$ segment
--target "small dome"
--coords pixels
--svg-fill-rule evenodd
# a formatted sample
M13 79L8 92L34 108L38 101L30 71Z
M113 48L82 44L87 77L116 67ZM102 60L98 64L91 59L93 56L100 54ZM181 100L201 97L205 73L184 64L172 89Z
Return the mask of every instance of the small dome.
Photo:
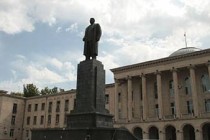
M174 52L170 55L169 56L169 57L174 56L182 55L194 52L199 51L201 51L201 49L193 47L185 47L187 48L182 48Z

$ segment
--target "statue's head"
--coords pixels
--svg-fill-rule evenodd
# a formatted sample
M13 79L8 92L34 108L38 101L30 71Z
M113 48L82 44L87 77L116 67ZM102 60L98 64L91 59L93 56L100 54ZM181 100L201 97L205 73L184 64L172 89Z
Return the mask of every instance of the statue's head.
M95 20L94 18L90 18L90 23L91 25L94 24Z

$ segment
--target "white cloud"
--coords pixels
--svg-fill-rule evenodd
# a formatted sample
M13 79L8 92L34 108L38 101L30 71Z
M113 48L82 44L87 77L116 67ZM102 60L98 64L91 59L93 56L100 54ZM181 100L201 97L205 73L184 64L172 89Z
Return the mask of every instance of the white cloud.
M12 67L11 74L12 72L13 77L9 80L0 82L0 88L5 89L11 91L16 90L20 91L18 87L22 87L23 84L35 83L34 84L41 89L45 86L54 85L54 86L59 85L59 83L74 81L76 80L76 71L74 66L71 62L58 60L57 58L39 58L45 61L34 60L36 61L28 61L26 57L22 55L17 55L15 61L11 63Z
M73 24L72 24L67 28L64 30L67 32L76 32L78 29L78 25L79 24L75 23Z
M76 36L82 37L84 34L84 27L88 25L90 17L95 17L96 21L102 26L103 36L101 43L108 44L111 46L115 46L115 50L109 48L97 57L104 63L105 68L107 71L111 68L129 64L138 63L144 61L165 57L180 48L185 47L183 34L187 31L187 36L188 46L191 46L205 48L202 44L201 40L210 35L210 4L209 0L157 0L153 1L141 0L86 0L85 2L81 0L67 0L63 1L59 0L0 0L0 30L9 34L19 33L23 31L27 31L30 32L34 30L36 23L45 23L51 26L58 25L56 32L77 32ZM40 60L34 61L29 61L22 55L17 56L17 60L13 64L13 71L14 77L18 78L22 73L27 74L23 81L34 82L34 81L41 85L41 83L69 81L74 81L76 78L76 69L73 65L84 59L84 57L78 57L78 53L75 48L75 53L67 52L58 58L52 57L41 57ZM2 84L8 83L12 85L10 80ZM107 73L111 78L111 72ZM71 25L68 27L63 25Z
M61 32L62 28L63 27L59 27L56 29L56 33L57 33Z

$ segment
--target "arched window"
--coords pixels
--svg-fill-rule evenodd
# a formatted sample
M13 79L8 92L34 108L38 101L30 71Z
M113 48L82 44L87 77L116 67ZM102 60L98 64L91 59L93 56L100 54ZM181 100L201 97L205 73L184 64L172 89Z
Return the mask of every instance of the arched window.
M186 95L187 95L191 94L191 86L190 79L191 78L187 77L185 79L185 91Z
M170 80L169 83L169 90L170 96L174 96L174 85L173 80Z
M209 76L206 74L205 74L201 76L201 81L203 92L210 91L210 83Z

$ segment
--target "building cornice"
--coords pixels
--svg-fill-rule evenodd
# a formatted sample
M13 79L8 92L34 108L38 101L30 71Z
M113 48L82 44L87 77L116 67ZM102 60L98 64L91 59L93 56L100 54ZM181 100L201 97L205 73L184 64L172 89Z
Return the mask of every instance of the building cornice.
M144 67L150 66L163 63L172 61L176 60L176 61L188 58L197 56L201 55L210 54L210 49L206 49L204 50L198 51L182 55L174 56L167 57L159 59L148 61L140 63L129 65L125 66L112 69L111 70L113 73L125 71L132 69L134 69Z

